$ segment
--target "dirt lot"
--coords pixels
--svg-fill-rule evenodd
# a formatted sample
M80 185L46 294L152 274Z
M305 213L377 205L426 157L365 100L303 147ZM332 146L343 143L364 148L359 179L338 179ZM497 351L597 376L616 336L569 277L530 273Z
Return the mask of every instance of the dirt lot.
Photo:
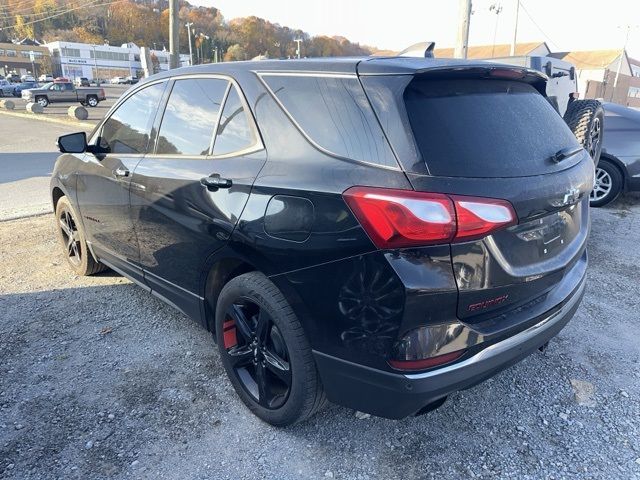
M585 299L572 322L552 343L545 354L537 354L478 387L452 396L441 409L420 417L397 421L357 416L350 410L332 405L305 424L278 431L251 416L230 388L210 335L182 315L114 273L88 278L74 277L66 267L55 240L50 215L0 223L0 477L9 479L184 478L342 478L349 479L474 478L640 478L640 344L638 336L640 297L640 198L626 198L611 207L593 212L589 282Z

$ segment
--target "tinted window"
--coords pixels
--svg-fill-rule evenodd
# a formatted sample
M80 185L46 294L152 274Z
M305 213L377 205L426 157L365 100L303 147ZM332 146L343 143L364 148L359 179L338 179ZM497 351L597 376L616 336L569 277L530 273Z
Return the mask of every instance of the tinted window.
M483 177L507 177L536 175L564 169L579 161L581 156L577 155L566 161L556 164L549 161L550 157L561 149L572 146L578 146L577 140L559 115L544 97L530 85L519 82L494 80L465 79L461 80L414 80L405 91L404 98L416 143L432 174L446 176Z
M185 79L176 81L170 95L162 120L156 153L164 154L207 155L210 148L218 115L228 82L220 79Z
M300 76L267 76L263 77L267 84L301 128L315 143L334 154L351 159L388 166L397 167L397 163L359 83L356 78L343 78Z
M229 92L220 121L214 146L214 155L221 155L240 151L249 147L256 143L255 137L248 117L235 86Z
M110 149L110 153L127 153L132 154L145 153L148 145L152 123L164 89L166 84L162 83L150 86L139 91L124 102L102 126L101 145Z

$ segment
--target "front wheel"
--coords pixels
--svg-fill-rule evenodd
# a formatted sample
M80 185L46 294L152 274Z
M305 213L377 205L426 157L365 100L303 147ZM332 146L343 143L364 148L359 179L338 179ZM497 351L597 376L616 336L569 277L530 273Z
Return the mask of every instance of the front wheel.
M94 96L88 96L86 102L90 107L95 107L97 106L99 102L97 98Z
M285 426L305 420L313 415L325 402L325 397L309 344L299 321L281 292L266 276L258 272L251 272L232 279L221 291L216 308L216 336L222 362L233 386L244 403L256 416L275 426Z
M107 268L95 260L89 251L83 229L78 220L79 218L66 196L62 196L58 201L55 212L56 224L56 228L59 240L63 249L63 254L68 264L77 275L86 276L105 270Z
M610 162L602 158L596 168L594 186L590 196L590 205L593 207L600 207L609 204L617 198L623 189L624 179L619 169Z
M47 98L42 96L40 96L36 98L36 102L41 106L44 108L48 106L49 104L49 102Z

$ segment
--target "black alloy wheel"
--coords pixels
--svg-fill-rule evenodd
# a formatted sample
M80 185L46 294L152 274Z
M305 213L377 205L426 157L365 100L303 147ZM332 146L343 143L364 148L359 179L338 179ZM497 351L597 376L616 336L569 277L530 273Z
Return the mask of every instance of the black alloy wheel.
M292 377L288 351L282 335L267 312L247 298L241 298L227 309L223 329L224 348L238 380L247 393L261 406L268 409L277 409L285 403L290 391Z
M77 221L78 217L66 196L62 196L57 202L55 211L56 227L59 240L63 250L63 254L70 268L78 275L91 275L105 270L106 266L96 261L90 252L87 245L82 225Z
M287 426L305 420L314 414L325 404L326 400L311 348L300 322L282 293L270 279L260 272L252 271L238 276L232 279L222 288L216 302L215 333L222 363L237 394L249 409L262 420L276 426Z
M67 259L72 265L77 267L81 265L82 262L81 243L80 235L70 210L63 210L58 218L59 226Z

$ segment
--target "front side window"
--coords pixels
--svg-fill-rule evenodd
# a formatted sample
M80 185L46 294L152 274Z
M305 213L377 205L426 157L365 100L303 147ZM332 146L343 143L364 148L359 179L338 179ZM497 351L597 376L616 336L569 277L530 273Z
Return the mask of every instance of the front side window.
M241 151L250 147L256 143L256 138L247 113L245 110L237 89L233 86L230 90L221 116L216 135L213 153L215 155L223 155Z
M108 149L109 153L136 154L145 153L147 149L154 117L165 87L165 83L158 83L142 89L124 101L103 125L100 141L100 145Z
M160 128L156 154L177 154L198 156L208 155L212 140L217 119L228 83L225 79L204 78L202 79L188 79L176 80L168 100Z

